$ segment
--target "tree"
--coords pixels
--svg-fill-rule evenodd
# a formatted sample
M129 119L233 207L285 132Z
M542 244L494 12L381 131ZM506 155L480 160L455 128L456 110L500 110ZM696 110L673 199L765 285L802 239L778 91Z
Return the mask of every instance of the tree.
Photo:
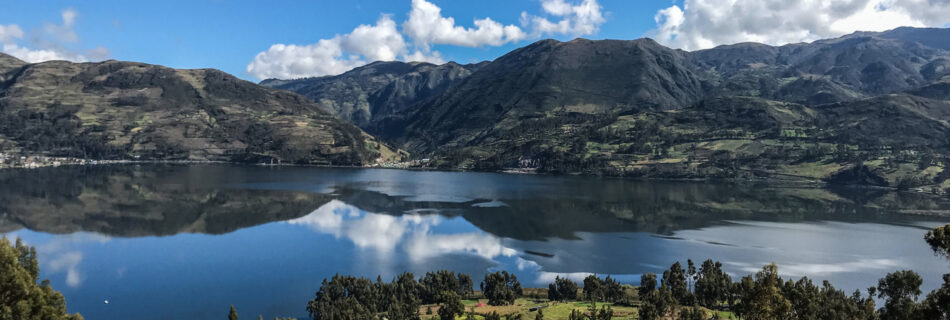
M659 289L647 290L643 289L643 278L641 281L641 292L645 292L646 295L640 294L641 306L638 311L639 315L639 319L646 320L652 320L661 318L671 314L676 307L676 300L673 298L672 293L668 286L664 284ZM655 275L652 276L655 280Z
M925 240L931 247L934 252L945 257L950 258L950 224L940 227L938 227L928 232L925 236Z
M459 287L458 289L458 293L463 299L469 297L474 293L473 280L468 274L458 273L458 283Z
M782 293L790 302L792 306L792 311L796 318L801 319L817 319L821 306L819 303L821 293L819 288L807 277L803 277L796 282L790 281L786 282L782 289Z
M702 310L697 307L693 307L691 308L685 308L680 312L679 317L680 320L705 320L705 314Z
M609 302L619 303L624 302L624 295L623 286L618 282L614 279L609 276L607 276L604 281L604 286L603 291L605 300Z
M641 298L646 297L656 290L657 284L657 275L654 273L648 273L641 274L640 285L638 289L638 294Z
M422 299L423 304L441 303L436 298L444 292L449 291L455 292L461 294L462 292L459 279L454 272L446 270L441 270L437 272L427 272L419 282L425 289L425 295Z
M611 320L613 316L613 311L610 306L604 305L599 309L597 308L596 301L590 301L590 305L588 307L588 313L586 316L588 320ZM579 318L583 320L583 317Z
M585 316L582 312L578 312L576 309L572 309L570 314L569 315L568 320L585 320Z
M437 298L441 301L442 305L437 312L441 320L454 320L457 315L462 315L464 312L464 307L458 294L453 291L445 291Z
M929 293L921 305L920 311L921 319L944 320L950 320L950 274L946 274L942 276L944 282L941 287Z
M686 273L679 262L677 262L672 265L670 269L664 272L662 280L662 283L669 287L673 295L674 299L681 303L685 303L690 302L690 292L688 291L688 287L686 279Z
M711 308L718 306L720 302L728 300L729 290L732 284L731 278L727 273L723 271L721 263L710 260L706 260L702 264L697 274L694 289L697 302L704 307Z
M587 276L583 281L584 286L583 289L584 299L591 301L603 301L604 295L604 289L605 285L603 281L595 275L593 274Z
M418 312L425 290L415 279L412 273L405 273L398 276L390 283L383 283L378 276L375 283L365 278L335 275L330 279L324 279L316 297L308 302L307 310L313 320L327 319L371 319L381 312L388 319L418 319Z
M882 320L897 319L911 319L918 307L916 301L921 292L920 287L922 283L921 277L915 272L908 270L903 270L887 274L884 279L880 279L877 289L879 293L879 297L884 300L884 305L880 311L880 316Z
M548 297L549 300L566 301L577 299L577 284L570 279L557 276L554 283L549 284Z
M512 304L518 296L522 295L522 290L521 285L516 276L505 271L485 274L485 279L481 284L481 288L484 296L489 300L488 304L496 306Z
M691 259L687 259L687 271L686 275L688 286L688 291L693 291L695 282L698 277L697 269L695 265Z
M5 236L0 241L0 319L82 320L82 316L78 314L66 314L66 303L61 293L51 287L48 280L43 280L38 285L39 275L39 266L37 261L35 248L25 244L18 238L14 247Z
M228 315L228 319L231 320L238 320L238 315L234 306L235 305L231 305L230 308L229 314Z
M424 289L415 279L413 274L407 272L396 277L391 284L376 285L380 288L380 298L378 310L384 311L389 319L418 319L418 311L421 304L421 297Z
M744 292L740 302L743 306L743 311L751 319L788 319L791 313L791 302L782 295L779 288L782 284L782 281L778 275L778 268L773 262L757 272L753 281L748 277L743 278L743 289L750 291ZM748 282L752 282L750 289Z

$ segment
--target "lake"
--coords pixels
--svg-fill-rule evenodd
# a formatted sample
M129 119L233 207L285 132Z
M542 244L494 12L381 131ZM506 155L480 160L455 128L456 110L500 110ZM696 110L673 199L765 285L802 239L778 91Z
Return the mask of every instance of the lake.
M324 278L340 273L386 279L408 270L418 275L443 268L471 274L477 284L486 272L504 269L515 273L525 287L546 287L558 274L578 280L591 273L606 274L636 285L642 272L660 273L675 261L718 259L735 278L754 272L769 262L776 262L783 277L829 279L835 286L850 291L874 286L887 272L911 268L923 276L925 293L939 286L941 274L950 272L950 263L934 255L922 239L928 229L950 222L950 218L931 216L950 212L950 204L944 199L923 195L851 188L835 190L774 185L644 181L591 177L299 167L266 167L218 165L106 165L0 171L0 232L11 238L20 237L38 249L42 276L65 295L69 311L82 313L87 319L223 319L232 303L243 318L284 316L307 317L305 307Z

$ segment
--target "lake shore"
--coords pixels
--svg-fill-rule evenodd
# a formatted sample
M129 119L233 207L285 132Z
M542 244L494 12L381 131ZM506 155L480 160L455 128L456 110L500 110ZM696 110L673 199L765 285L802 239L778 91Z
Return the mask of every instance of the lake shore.
M496 170L475 170L460 168L430 167L426 161L413 161L398 163L376 163L362 166L280 163L258 163L200 160L111 160L93 159L0 153L0 169L30 169L48 167L83 165L149 164L202 164L239 165L274 167L309 167L332 168L367 168L443 172L478 172L519 175L583 176L640 181L707 182L745 184L766 184L799 188L813 188L826 189L830 187L837 187L895 192L904 192L939 196L947 194L944 190L930 186L923 186L915 188L901 189L895 187L860 184L834 184L829 182L802 176L776 175L752 175L745 177L728 178L718 177L693 177L689 178L673 177L652 177L618 176L595 173L567 173L563 174L540 172L535 168L508 168ZM950 216L950 212L917 211L909 214L937 216Z

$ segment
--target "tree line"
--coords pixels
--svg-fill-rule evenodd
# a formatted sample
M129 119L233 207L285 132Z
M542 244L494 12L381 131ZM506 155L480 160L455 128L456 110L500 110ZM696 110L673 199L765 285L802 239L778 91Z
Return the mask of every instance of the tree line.
M312 319L419 319L419 308L425 304L439 304L438 317L444 320L449 319L454 320L456 316L464 314L464 306L461 300L473 297L473 281L470 275L444 270L427 273L417 281L412 273L404 273L385 283L379 276L375 281L360 277L334 275L330 280L325 279L313 299L308 302L307 310ZM524 293L516 275L504 271L486 274L479 286L489 305L509 305Z

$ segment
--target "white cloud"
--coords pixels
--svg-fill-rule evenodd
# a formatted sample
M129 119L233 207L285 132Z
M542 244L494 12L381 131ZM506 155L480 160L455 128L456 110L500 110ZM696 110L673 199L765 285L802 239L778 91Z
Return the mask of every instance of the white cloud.
M103 60L109 56L109 50L100 46L82 53L66 49L59 43L78 43L80 39L73 28L79 16L79 12L71 8L61 11L62 24L45 23L41 33L34 36L29 46L18 43L24 38L24 33L18 25L13 24L5 26L0 25L0 49L4 52L25 61L33 63L52 60L65 60L79 62Z
M68 27L72 27L75 23L76 19L79 15L77 10L70 8L68 8L62 11L61 10L61 15L64 25Z
M445 44L468 47L477 47L486 45L497 46L524 39L526 35L519 27L512 25L504 25L489 18L478 19L474 20L475 28L467 28L455 25L455 18L442 16L441 8L432 3L425 0L412 0L412 8L407 21L403 23L403 31L426 51L433 44Z
M341 73L366 63L357 58L349 57L343 57L343 52L337 37L333 39L321 39L315 44L303 46L278 44L272 45L267 51L257 54L252 62L247 66L246 71L250 74L260 79L273 78L291 79L312 76L332 75Z
M404 57L404 61L410 61L427 62L435 64L442 64L446 62L442 57L440 52L436 51L424 52L416 50L409 54Z
M365 25L361 25L357 27L350 33L341 37L341 46L345 51L360 54L372 61L387 61L394 60L406 50L406 44L402 36L396 29L396 24L391 17L384 15L375 26Z
M19 26L14 24L10 24L5 26L0 24L0 44L12 44L15 40L23 37L23 31Z
M522 24L531 28L533 35L538 36L557 34L564 34L576 36L595 34L606 20L602 11L602 8L596 0L584 0L576 5L565 2L565 0L542 0L542 8L547 15L555 17L560 20L552 21L545 17L537 16L522 12Z
M25 47L21 47L15 44L3 44L2 51L27 62L34 63L55 60L64 60L76 62L99 61L103 60L109 56L109 50L101 46L91 50L86 53L79 53L58 49L32 49Z
M596 0L569 0L581 2L575 4L564 0L541 0L541 7L546 17L522 13L521 24L531 32L512 24L505 25L488 17L473 20L471 27L456 25L456 18L443 16L441 7L427 0L412 0L408 16L399 29L390 15L383 15L375 25L360 25L349 33L318 41L311 45L274 44L266 51L258 53L245 69L249 74L260 79L273 78L288 79L339 74L374 61L420 61L440 64L446 62L440 52L433 50L433 46L446 45L468 47L499 46L532 38L555 34L586 35L596 33L605 20L601 7Z
M79 14L75 9L70 8L61 11L62 24L56 25L58 24L46 23L44 26L46 33L61 41L69 43L74 43L79 41L79 37L72 28L74 26Z
M718 45L751 41L777 45L839 36L856 31L881 31L903 26L942 26L950 21L950 1L946 0L774 0L685 0L682 7L675 5L659 11L655 15L656 27L648 35L669 46L690 50L709 48Z
M375 25L361 25L355 28L351 32L328 39L321 39L317 43L304 46L279 44L272 45L268 50L257 54L252 62L247 66L246 71L259 79L274 78L286 79L339 74L372 61L390 61L398 59L418 61L443 62L438 52L427 53L417 52L409 53L406 43L395 22L390 15L382 15Z

